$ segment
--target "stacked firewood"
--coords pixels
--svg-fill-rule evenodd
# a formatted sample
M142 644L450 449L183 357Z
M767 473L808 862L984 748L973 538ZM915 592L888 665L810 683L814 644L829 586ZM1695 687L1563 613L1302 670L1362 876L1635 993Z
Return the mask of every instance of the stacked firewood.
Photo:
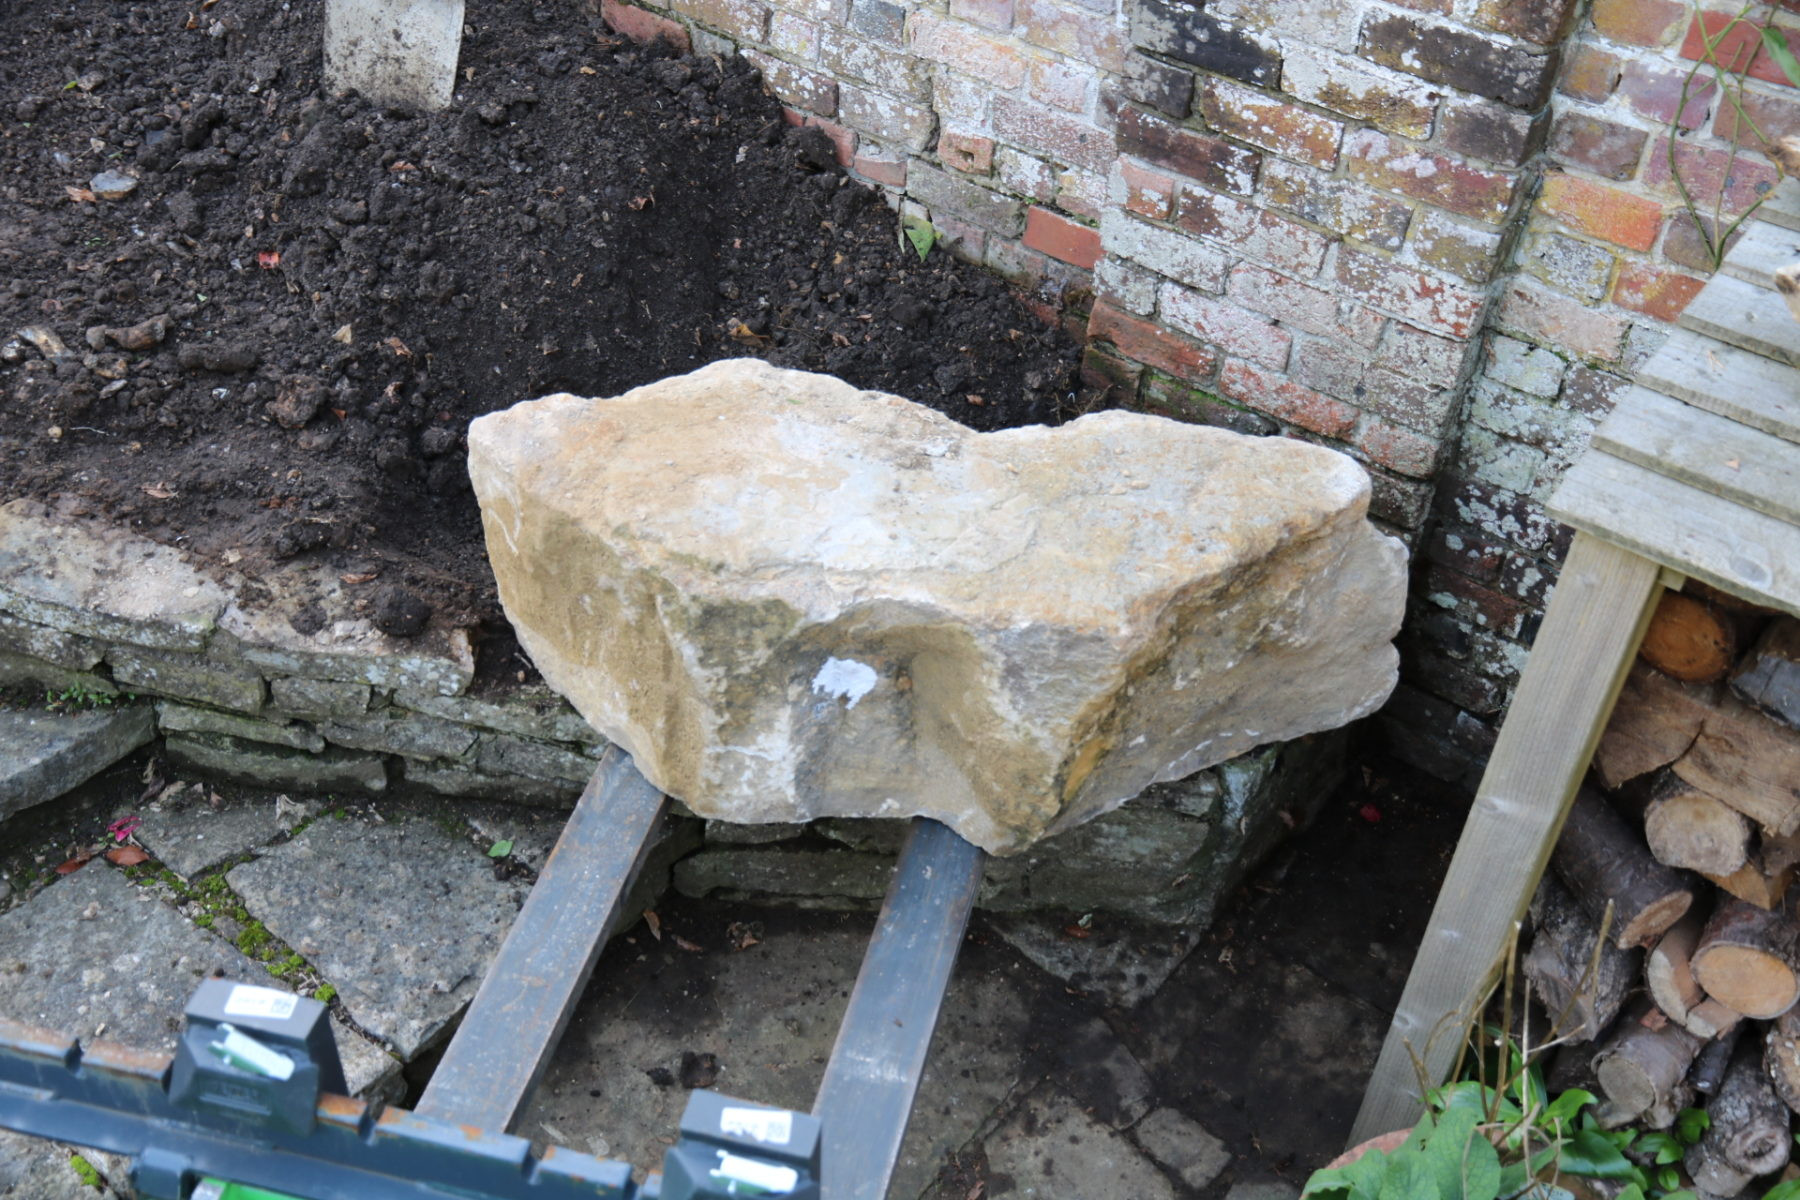
M1662 598L1563 832L1531 909L1532 935L1521 967L1567 1042L1554 1073L1566 1081L1596 1081L1612 1121L1662 1129L1685 1107L1705 1106L1713 1117L1710 1131L1688 1153L1686 1165L1700 1191L1727 1196L1788 1163L1792 1115L1800 1106L1800 887L1792 887L1800 861L1800 621L1693 583Z

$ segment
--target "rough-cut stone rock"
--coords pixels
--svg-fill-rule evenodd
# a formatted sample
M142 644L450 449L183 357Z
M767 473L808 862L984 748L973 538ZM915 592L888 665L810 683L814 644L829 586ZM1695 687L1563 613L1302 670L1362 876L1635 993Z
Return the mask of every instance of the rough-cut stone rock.
M476 420L470 431L471 465L503 604L542 673L601 734L629 749L647 776L703 816L747 822L928 813L990 850L1007 853L1099 814L1156 781L1175 779L1263 744L1343 724L1374 709L1393 687L1405 552L1366 521L1369 479L1348 457L1289 439L1256 439L1122 411L1093 414L1057 430L1036 427L978 434L898 397L860 392L837 380L738 359L604 400L555 395Z
M1232 1157L1223 1142L1195 1121L1173 1108L1160 1108L1144 1117L1134 1128L1133 1135L1140 1146L1165 1168L1177 1174L1188 1188L1198 1191L1216 1179L1230 1163Z
M152 714L147 704L63 715L25 711L0 712L0 819L63 794L149 741L155 735Z

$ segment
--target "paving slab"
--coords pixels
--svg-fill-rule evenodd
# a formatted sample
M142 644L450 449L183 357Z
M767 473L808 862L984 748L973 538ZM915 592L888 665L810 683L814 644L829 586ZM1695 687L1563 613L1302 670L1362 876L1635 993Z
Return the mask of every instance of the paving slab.
M1076 989L1098 997L1114 1007L1130 1009L1156 993L1198 943L1202 932L1197 928L1142 924L1114 916L1100 916L1098 928L1073 926L1069 918L1045 914L989 915L985 920L1000 937L1039 968Z
M1157 1109L1145 1116L1131 1131L1138 1145L1166 1170L1175 1174L1187 1188L1197 1190L1212 1182L1230 1164L1232 1156L1222 1141L1179 1110L1165 1107Z
M1176 1190L1149 1157L1122 1136L1084 1112L1079 1102L1054 1087L1044 1087L1029 1095L986 1141L988 1191L992 1196L1036 1200L1070 1200L1077 1197L1129 1197L1133 1200L1176 1200ZM964 1195L939 1194L933 1200L964 1200Z
M155 733L153 712L147 704L62 714L32 710L0 711L0 819L60 796L151 740Z
M168 1053L174 1050L187 1000L201 979L215 974L282 990L292 990L228 943L195 926L144 889L132 885L120 871L97 859L0 917L0 1014L89 1040L100 1038L148 1051ZM398 1063L342 1026L333 1026L349 1087L358 1095L387 1094L396 1079Z
M140 811L141 821L135 836L154 857L186 880L255 849L296 827L314 811L316 806L282 796L231 801L215 809L209 800L210 790L195 782L174 787Z
M1085 1112L1117 1129L1128 1128L1153 1108L1154 1085L1145 1071L1126 1049L1103 1019L1093 1018L1064 1033L1055 1048L1056 1066L1052 1075L1065 1092L1080 1102Z
M611 945L518 1132L627 1160L640 1169L658 1166L688 1097L686 1082L704 1082L704 1055L717 1061L715 1088L729 1095L809 1112L871 930L865 916L841 919L812 917L789 927L764 930L758 943L732 952L729 932L665 924L660 944L640 925ZM972 969L965 963L951 985L889 1195L916 1198L929 1186L948 1153L973 1138L1016 1085L1024 1065L1030 1006L1020 982L1006 969ZM690 954L672 942L680 934L704 949Z
M27 1137L0 1129L0 1200L108 1200L112 1197L128 1195L125 1160L93 1151ZM93 1187L83 1180L70 1161L77 1152L109 1186Z
M386 1040L408 1061L444 1033L474 996L484 972L522 904L527 889L521 884L496 880L491 860L458 827L453 831L423 816L386 823L322 818L262 858L231 869L226 878L252 915L331 980L351 1017L366 1030Z

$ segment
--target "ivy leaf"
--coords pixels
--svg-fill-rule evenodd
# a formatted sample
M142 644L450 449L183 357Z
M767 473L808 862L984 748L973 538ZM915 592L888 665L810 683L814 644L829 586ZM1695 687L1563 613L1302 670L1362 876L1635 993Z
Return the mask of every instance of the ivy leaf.
M514 842L508 838L493 843L487 852L488 856L492 858L503 858L512 853Z
M1764 1200L1794 1200L1795 1195L1800 1195L1800 1179L1790 1179L1777 1184L1765 1195Z

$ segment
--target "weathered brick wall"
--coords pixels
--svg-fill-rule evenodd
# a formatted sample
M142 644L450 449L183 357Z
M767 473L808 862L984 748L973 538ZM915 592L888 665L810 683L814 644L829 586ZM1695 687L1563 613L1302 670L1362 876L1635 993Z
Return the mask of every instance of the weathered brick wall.
M1406 638L1407 683L1386 712L1393 735L1441 774L1467 776L1479 767L1530 642L1567 543L1568 530L1545 517L1543 506L1635 367L1666 340L1682 310L1713 272L1713 262L1675 183L1676 172L1709 215L1716 199L1727 224L1776 183L1779 176L1747 128L1735 158L1736 110L1702 85L1694 88L1670 151L1684 81L1701 52L1693 7L1685 0L1594 0L1566 42L1549 113L1535 194L1516 222L1516 239L1484 326L1458 446L1440 481ZM1750 118L1770 137L1800 133L1800 98L1764 55L1755 61L1744 98ZM1414 731L1447 729L1451 738L1432 742ZM1708 13L1709 28L1718 30L1728 16Z
M641 8L600 0L612 25L637 37L668 31L704 50L743 50L796 119L822 127L853 171L935 225L960 255L991 265L1045 304L1087 318L1086 382L1112 399L1166 415L1328 443L1364 461L1374 480L1373 515L1421 551L1405 649L1406 681L1385 722L1403 753L1448 777L1468 777L1484 757L1567 540L1541 505L1633 362L1650 350L1705 274L1692 229L1676 218L1665 147L1684 72L1689 10L1678 0L1475 0L766 0L670 0ZM1703 100L1690 105L1679 150L1703 193L1712 179L1740 209L1774 176L1756 154L1724 170L1725 118ZM1796 129L1790 89L1757 83L1758 116L1783 133Z

